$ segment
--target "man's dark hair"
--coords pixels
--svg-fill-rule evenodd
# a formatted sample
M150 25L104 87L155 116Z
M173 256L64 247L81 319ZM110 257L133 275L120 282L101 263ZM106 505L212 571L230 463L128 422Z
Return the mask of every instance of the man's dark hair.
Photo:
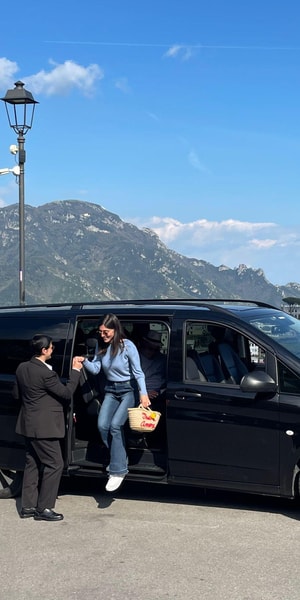
M39 356L42 354L42 350L43 348L48 349L50 346L52 342L52 338L50 336L43 334L37 334L32 338L31 345L34 355L35 356Z

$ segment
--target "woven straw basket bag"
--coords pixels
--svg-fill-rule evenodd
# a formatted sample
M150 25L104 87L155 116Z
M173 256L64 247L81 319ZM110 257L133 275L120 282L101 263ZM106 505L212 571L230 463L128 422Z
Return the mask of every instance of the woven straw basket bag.
M151 432L155 430L161 416L160 412L152 410L151 408L143 408L141 404L139 407L133 408L128 408L129 424L130 428L135 431L140 432Z

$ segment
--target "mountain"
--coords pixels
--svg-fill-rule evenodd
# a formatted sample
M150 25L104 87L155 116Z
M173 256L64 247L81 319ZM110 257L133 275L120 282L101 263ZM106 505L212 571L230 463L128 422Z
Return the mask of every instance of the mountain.
M132 224L123 221L116 215L95 204L74 200L51 202L38 207L25 206L25 278L26 304L99 301L104 300L160 298L238 298L264 301L279 307L284 296L300 297L300 284L295 283L284 286L274 286L266 279L262 270L247 268L244 264L232 269L222 265L217 267L205 261L186 257L167 248L152 230L138 228ZM1 273L0 290L0 306L15 305L19 302L18 278L19 262L19 205L0 208L0 233L2 245L0 260Z

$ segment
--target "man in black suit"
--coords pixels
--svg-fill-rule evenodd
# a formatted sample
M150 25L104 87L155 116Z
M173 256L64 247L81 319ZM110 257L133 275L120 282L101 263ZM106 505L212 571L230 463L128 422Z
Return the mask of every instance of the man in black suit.
M26 448L26 457L22 493L22 506L20 514L21 518L34 517L35 520L57 521L63 519L63 515L53 511L63 469L63 460L60 441L65 435L64 405L67 406L78 384L83 357L74 357L69 381L65 384L61 382L57 374L47 362L51 357L54 348L51 337L44 335L35 335L32 341L33 356L30 361L21 363L16 370L16 382L13 389L13 397L22 401L21 409L18 418L16 428L17 433L25 436Z

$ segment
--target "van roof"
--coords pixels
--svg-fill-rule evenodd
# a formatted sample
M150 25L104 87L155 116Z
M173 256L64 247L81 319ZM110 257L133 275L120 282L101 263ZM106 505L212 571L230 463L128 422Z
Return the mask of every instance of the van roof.
M153 312L160 308L161 313L168 314L173 314L175 310L181 312L188 310L196 310L200 308L207 311L222 313L232 313L241 314L241 312L263 308L275 310L280 310L275 307L266 303L252 300L230 299L169 299L140 299L120 300L97 302L57 304L39 304L20 306L14 306L0 307L0 316L8 316L12 314L17 316L22 316L29 314L59 312L65 315L79 312L86 315L90 312L98 311L130 313L139 307L142 313L149 312Z

